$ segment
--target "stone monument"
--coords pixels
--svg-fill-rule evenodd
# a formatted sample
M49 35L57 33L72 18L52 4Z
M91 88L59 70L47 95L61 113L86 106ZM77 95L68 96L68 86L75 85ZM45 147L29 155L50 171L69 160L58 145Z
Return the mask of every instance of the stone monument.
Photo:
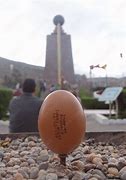
M64 20L63 16L59 15L58 15L54 17L53 21L55 25L55 29L53 33L51 35L47 35L46 50L46 60L44 72L44 78L47 82L49 84L56 84L61 85L61 83L62 79L63 79L71 84L73 84L75 83L74 70L73 59L72 55L71 40L71 36L67 34L63 31L62 25L64 24Z

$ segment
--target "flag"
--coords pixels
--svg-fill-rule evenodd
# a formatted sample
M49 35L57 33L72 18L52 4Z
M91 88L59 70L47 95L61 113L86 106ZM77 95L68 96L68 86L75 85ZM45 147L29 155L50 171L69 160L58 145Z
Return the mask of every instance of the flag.
M101 66L101 68L106 69L107 65L106 63L105 65Z
M97 68L101 67L98 65L100 64L93 66L95 67L99 67Z
M100 67L99 64L97 65L92 65L91 64L90 69L96 68L99 68Z

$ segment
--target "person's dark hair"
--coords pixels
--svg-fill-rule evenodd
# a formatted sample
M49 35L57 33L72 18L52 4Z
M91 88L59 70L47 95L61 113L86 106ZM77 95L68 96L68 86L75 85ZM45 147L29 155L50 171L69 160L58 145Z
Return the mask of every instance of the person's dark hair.
M22 87L23 91L24 92L29 93L33 93L35 90L36 85L35 80L28 78L30 79L26 79L23 84L23 89Z

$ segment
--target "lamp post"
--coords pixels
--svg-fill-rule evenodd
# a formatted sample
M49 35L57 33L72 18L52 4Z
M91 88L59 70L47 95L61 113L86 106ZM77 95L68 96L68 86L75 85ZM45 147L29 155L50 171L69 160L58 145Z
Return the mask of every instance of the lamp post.
M105 87L109 86L108 85L107 70L106 71L107 64L104 65L99 68L101 68L105 70Z
M92 84L93 86L92 79L92 71L94 67L93 65L90 65L89 77L90 79L90 89L92 92Z
M108 79L107 74L107 70L105 68L106 74L106 78L105 76L106 80L106 87L108 87Z

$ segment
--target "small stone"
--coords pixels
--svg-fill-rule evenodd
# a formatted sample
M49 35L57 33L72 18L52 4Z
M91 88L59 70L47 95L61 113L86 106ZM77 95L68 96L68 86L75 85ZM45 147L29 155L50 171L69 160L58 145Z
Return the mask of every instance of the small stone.
M16 165L12 167L15 169L19 169L20 167L20 165Z
M53 173L49 173L48 175L47 173L46 180L58 180L58 178L57 174Z
M120 176L121 180L126 180L126 171L122 173L121 174Z
M93 158L97 156L96 155L95 153L93 153L89 154L86 158L87 163L88 162L92 162Z
M0 162L0 163L0 168L7 166L4 164L6 163Z
M11 155L11 153L5 153L3 159L4 160L7 162L10 161Z
M30 164L35 164L35 160L31 158L30 157L27 161L27 162L30 166Z
M117 159L113 158L110 158L108 162L115 163L117 163Z
M97 165L101 165L103 163L102 159L98 157L94 157L92 161L92 163L96 164Z
M15 160L14 162L11 158L10 160L7 164L7 166L11 166L11 167L15 165Z
M126 166L124 166L119 172L120 178L125 171L126 173Z
M20 145L20 147L27 147L28 143L24 142L23 141Z
M119 174L118 169L114 167L110 167L109 169L108 167L108 173L112 175L113 176L119 176Z
M35 180L46 180L46 176L45 175L44 176L40 176Z
M85 172L89 171L91 169L95 169L96 167L96 165L95 164L87 163L84 167Z
M45 162L43 161L48 161L49 157L48 152L47 150L42 150L40 153L40 155L38 159L39 160Z
M20 156L24 156L30 154L30 152L28 151L22 151L20 154Z
M114 150L113 146L108 146L108 150L111 151L113 151Z
M24 169L20 169L17 171L21 174L22 174L23 177L27 179L29 178L28 172L25 172L27 171L23 168Z
M34 179L38 177L39 169L37 167L33 167L31 168L30 177L32 179Z
M59 169L56 173L58 177L59 179L60 177L60 179L65 177L66 173L65 175L65 172L63 172L60 170L59 172Z
M100 157L102 158L103 164L107 164L108 162L108 158L109 157L105 156Z
M87 180L99 180L99 179L95 177L92 177Z
M93 176L96 175L100 176L101 180L106 180L106 176L105 175L101 170L96 169L92 169L89 171L87 172L93 175Z
M74 158L76 160L78 160L82 158L82 154L78 152Z
M89 154L90 153L90 149L89 146L85 146L83 149L83 153L85 154Z
M47 172L44 170L40 170L38 174L38 176L37 180L46 180L46 178Z
M83 162L78 160L79 161L75 161L71 163L72 166L76 166L78 169L78 170L82 171L84 168L84 163Z
M44 162L39 165L39 170L44 169L42 170L47 170L49 165L48 162Z
M75 172L74 177L73 175L72 180L79 180L83 179L84 175L84 173L80 172Z
M59 156L56 154L54 154L50 157L49 162L51 163L55 161L55 162L59 162L60 160Z
M33 147L36 146L36 145L34 141L30 141L28 144L29 147Z
M16 151L12 150L11 152L11 156L16 158L19 157L19 153Z
M19 165L22 167L27 167L28 166L28 162L23 162Z
M106 168L106 165L100 164L96 166L96 169L98 169L102 171L104 173L106 173L108 168L108 165Z
M123 158L119 158L118 165L117 166L120 171L122 168L126 166L126 160Z
M4 156L4 152L0 150L0 162L2 160Z
M126 156L126 149L122 149L121 152L122 155L125 156Z
M1 176L4 177L6 176L6 174L5 170L1 170L0 173Z
M24 180L24 178L23 178L22 174L18 173L16 173L15 178L15 180Z

